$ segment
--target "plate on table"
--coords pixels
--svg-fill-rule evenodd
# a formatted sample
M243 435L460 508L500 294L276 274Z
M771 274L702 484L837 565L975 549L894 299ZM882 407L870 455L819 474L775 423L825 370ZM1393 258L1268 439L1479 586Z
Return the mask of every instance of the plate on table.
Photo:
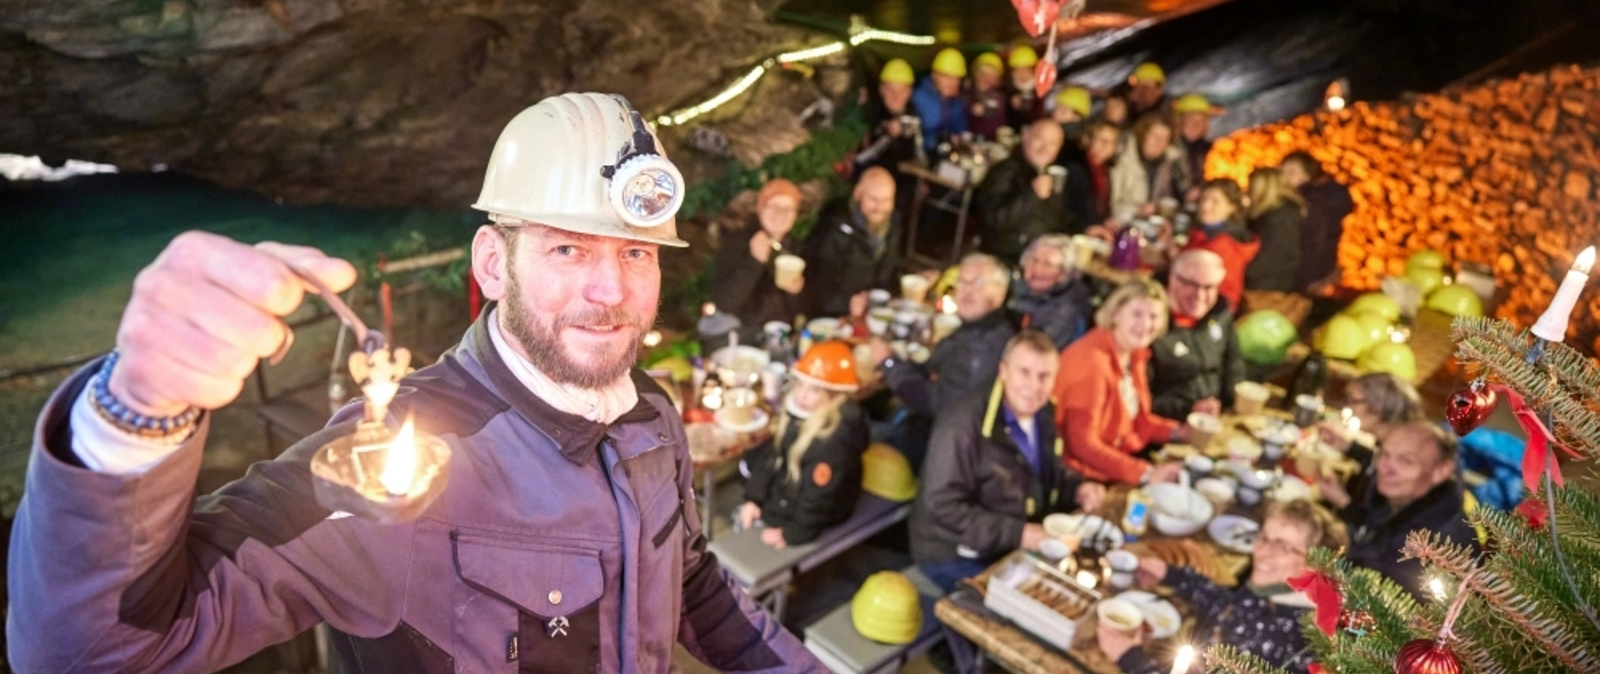
M1082 514L1057 514L1048 515L1043 522L1046 532L1053 536L1081 536L1080 549L1098 549L1107 550L1120 548L1124 541L1124 533L1117 525L1099 516Z
M1213 519L1207 527L1207 532L1214 541L1224 548L1237 553L1250 554L1253 550L1253 542L1260 528L1259 524L1247 518L1238 515L1224 514Z
M751 410L751 415L749 420L742 424L733 423L729 418L732 410L724 408L717 411L714 417L717 426L723 429L737 434L752 433L762 430L767 426L769 419L768 414L763 410L758 408Z
M1166 639L1176 634L1182 624L1182 617L1174 605L1168 601L1147 592L1134 590L1122 593L1116 596L1137 605L1144 617L1145 623L1151 627L1150 639Z

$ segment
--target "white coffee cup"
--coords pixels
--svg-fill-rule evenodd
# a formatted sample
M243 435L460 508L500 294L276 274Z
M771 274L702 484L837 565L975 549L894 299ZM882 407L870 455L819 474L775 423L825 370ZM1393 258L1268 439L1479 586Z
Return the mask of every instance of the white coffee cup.
M901 290L902 298L919 304L926 301L926 296L931 284L927 278L917 274L906 274L901 277Z
M801 279L807 262L801 257L789 254L780 254L774 258L774 268L775 284L781 288L791 287Z
M952 314L938 314L933 319L932 324L933 328L932 333L932 339L936 343L947 337L962 325L963 321L959 316Z
M1122 598L1109 598L1101 601L1096 609L1099 620L1113 629L1129 632L1140 629L1144 621L1143 614L1139 607L1132 602Z
M1108 566L1115 572L1133 572L1137 570L1139 565L1139 559L1136 554L1127 550L1117 549L1109 552L1105 555L1105 559Z
M1270 397L1270 391L1264 386L1258 383L1245 381L1237 383L1234 388L1235 396L1235 412L1240 415L1254 415L1262 413Z

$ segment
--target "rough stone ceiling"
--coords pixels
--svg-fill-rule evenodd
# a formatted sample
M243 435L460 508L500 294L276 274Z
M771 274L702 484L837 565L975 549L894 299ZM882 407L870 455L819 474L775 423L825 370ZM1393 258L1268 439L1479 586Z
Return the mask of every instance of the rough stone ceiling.
M564 0L0 0L0 142L0 152L39 154L56 163L70 156L145 171L157 165L297 201L460 208L475 197L489 150L504 121L544 96L572 90L619 91L648 113L683 104L746 68L753 59L804 43L805 33L765 22L761 8L746 0L698 0L666 3Z

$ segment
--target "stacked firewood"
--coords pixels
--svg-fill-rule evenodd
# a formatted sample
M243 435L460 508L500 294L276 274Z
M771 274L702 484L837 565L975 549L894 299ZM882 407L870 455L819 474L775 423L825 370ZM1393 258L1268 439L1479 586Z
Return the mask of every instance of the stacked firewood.
M1423 249L1440 250L1450 263L1476 262L1490 266L1505 292L1496 315L1529 326L1544 310L1580 249L1600 241L1600 212L1595 201L1600 168L1600 70L1571 66L1393 103L1359 103L1339 112L1321 111L1281 123L1241 131L1218 141L1208 159L1207 176L1244 180L1255 167L1276 165L1289 152L1305 149L1320 160L1327 171L1350 188L1357 208L1347 219L1338 257L1346 286L1375 290L1384 276L1403 274L1407 256ZM1572 316L1571 343L1600 352L1600 292L1589 292Z

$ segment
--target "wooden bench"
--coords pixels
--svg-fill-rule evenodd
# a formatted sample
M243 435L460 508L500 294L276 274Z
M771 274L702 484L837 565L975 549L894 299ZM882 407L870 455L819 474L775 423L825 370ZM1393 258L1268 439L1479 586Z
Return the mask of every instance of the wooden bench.
M851 615L851 603L847 602L833 610L816 622L804 629L804 641L807 648L832 671L838 674L874 674L900 671L909 659L929 649L943 637L943 632L935 615L935 606L942 594L939 588L913 566L902 570L919 592L922 607L923 623L917 637L909 643L898 645L879 643L862 636L855 628Z
M871 494L863 493L849 519L825 531L818 539L806 544L789 546L781 550L775 549L760 540L761 529L749 529L720 537L710 542L709 549L716 554L722 567L754 598L781 620L787 599L787 586L794 578L821 565L909 516L911 504L893 502Z

